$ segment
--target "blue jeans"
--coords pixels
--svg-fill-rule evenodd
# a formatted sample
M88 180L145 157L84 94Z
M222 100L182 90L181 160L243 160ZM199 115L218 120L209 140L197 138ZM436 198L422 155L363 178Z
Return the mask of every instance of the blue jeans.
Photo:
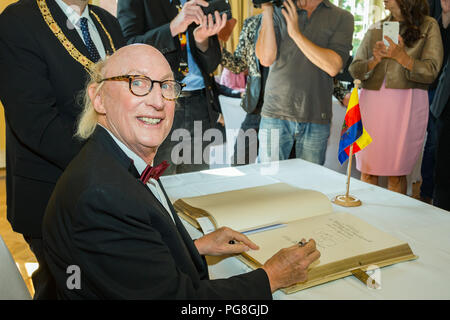
M259 133L259 161L264 162L282 160L288 159L295 142L295 150L296 158L298 158L322 165L324 164L327 144L330 133L330 124L323 124L305 123L266 117L262 116L261 119Z

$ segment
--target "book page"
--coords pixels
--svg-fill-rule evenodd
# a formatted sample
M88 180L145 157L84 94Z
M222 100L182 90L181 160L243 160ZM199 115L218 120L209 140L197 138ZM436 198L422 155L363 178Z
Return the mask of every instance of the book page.
M281 249L296 244L304 237L307 241L313 238L316 242L317 248L321 254L318 263L314 264L314 268L357 256L363 255L399 246L406 243L370 225L364 221L354 216L347 213L332 213L324 215L293 222L283 228L276 229L260 233L253 234L248 236L250 239L260 246L260 250L251 251L247 253L250 257L261 264L263 264L272 256Z
M207 195L198 197L184 198L182 200L192 207L200 208L206 211L212 216L217 227L226 226L238 231L242 232L269 225L287 223L296 220L332 212L332 208L330 200L323 194L317 191L302 189L294 187L284 183L275 184Z

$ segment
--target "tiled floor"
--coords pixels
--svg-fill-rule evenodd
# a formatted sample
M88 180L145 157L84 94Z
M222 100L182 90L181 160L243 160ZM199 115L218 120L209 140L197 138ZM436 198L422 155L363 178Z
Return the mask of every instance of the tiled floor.
M19 268L20 271L31 294L33 295L34 291L31 279L29 276L25 266L30 267L29 263L36 263L36 259L21 235L12 231L11 227L6 218L6 196L5 173L5 169L0 169L0 234L4 240Z

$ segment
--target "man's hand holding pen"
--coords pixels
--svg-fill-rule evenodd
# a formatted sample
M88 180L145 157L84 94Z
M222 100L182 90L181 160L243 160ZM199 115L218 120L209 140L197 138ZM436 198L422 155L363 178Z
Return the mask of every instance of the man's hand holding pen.
M303 282L307 280L307 274L309 266L320 257L320 253L316 248L316 243L312 238L308 242L304 239L297 244L287 248L282 249L266 262L263 267L267 274L270 282L272 292L276 291L277 289L287 287L299 282Z
M309 266L320 257L320 253L316 248L316 243L312 238L308 241L303 239L296 244L290 247L282 249L269 259L262 267L267 274L272 292L282 288L290 286L296 283L306 281ZM195 240L195 244L200 254L218 256L218 255L237 254L251 250L257 250L260 248L243 234L226 227L223 227L215 231L205 235L199 239Z

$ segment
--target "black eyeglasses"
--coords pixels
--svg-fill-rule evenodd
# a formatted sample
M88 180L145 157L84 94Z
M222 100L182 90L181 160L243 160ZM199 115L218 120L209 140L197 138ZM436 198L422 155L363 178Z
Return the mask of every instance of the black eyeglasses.
M150 93L153 87L154 83L159 83L161 90L163 98L167 100L172 101L176 100L180 95L185 84L180 83L174 80L165 80L163 81L153 80L146 76L140 75L123 75L121 76L117 76L100 80L98 83L105 81L127 81L129 84L129 89L132 94L136 96L145 96Z

